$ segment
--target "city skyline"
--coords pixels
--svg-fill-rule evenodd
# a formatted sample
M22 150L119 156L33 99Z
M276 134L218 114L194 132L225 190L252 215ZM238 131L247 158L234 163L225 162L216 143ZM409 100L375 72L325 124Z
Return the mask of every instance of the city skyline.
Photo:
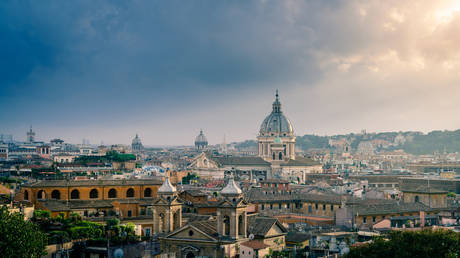
M460 110L456 103L460 96L459 50L460 5L454 1L432 1L420 4L415 1L330 1L267 1L205 2L190 4L173 1L164 2L144 1L134 2L84 1L76 3L26 3L0 2L0 30L5 37L1 44L0 111L1 133L14 135L15 139L21 140L32 123L38 139L47 141L56 137L78 144L83 137L93 143L129 143L137 132L145 145L192 145L201 128L212 144L222 143L224 133L228 142L255 139L261 122L270 112L275 90L279 89L284 112L293 122L295 135L313 134L328 135L355 132L408 131L455 130L460 128L460 121L456 117Z

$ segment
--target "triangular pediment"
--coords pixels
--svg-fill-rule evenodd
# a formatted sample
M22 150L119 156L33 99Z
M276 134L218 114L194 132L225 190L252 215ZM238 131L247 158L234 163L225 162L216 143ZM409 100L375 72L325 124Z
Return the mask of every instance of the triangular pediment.
M221 207L243 207L247 205L247 202L243 200L245 199L240 199L236 202L233 202L227 199L222 200L219 205Z
M273 224L269 231L267 232L266 237L280 235L286 233L286 231L284 227L277 221L277 222Z
M181 240L179 239L186 240L190 240L211 241L216 243L217 239L207 234L198 228L190 224L188 224L183 227L173 232L165 237L165 239L172 240Z
M217 168L218 166L218 165L215 161L210 158L206 152L202 152L192 160L192 161L188 167L191 168L197 169L204 168Z
M173 197L173 199L168 201L167 199L162 198L158 198L153 201L153 205L178 205L182 204L178 199L177 197Z

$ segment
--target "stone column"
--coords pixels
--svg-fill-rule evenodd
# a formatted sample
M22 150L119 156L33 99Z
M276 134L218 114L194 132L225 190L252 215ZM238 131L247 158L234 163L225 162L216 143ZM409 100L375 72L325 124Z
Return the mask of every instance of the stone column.
M217 231L219 235L223 235L224 231L223 233L223 221L221 211L217 211Z
M177 212L178 212L178 220L179 218L178 225L180 229L182 226L182 208L181 206Z
M168 208L166 212L166 216L165 217L166 221L165 225L166 223L165 231L167 232L171 232L172 230L172 228L173 224L171 222L172 218L172 214L170 210L170 208Z
M157 213L155 208L153 208L153 234L157 234L158 232L158 220Z
M241 235L243 235L244 238L246 238L247 232L247 214L245 210L242 215L243 217L243 231Z
M232 238L236 238L238 234L238 229L236 225L237 225L237 221L236 216L237 216L235 212L236 211L232 211L231 213L230 220L230 235Z

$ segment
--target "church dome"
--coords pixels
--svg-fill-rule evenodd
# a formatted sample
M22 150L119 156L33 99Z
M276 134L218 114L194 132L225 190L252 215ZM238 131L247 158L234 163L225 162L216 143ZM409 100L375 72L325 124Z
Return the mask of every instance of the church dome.
M281 108L281 104L278 98L278 90L276 93L276 98L273 104L273 109L271 113L264 120L260 128L259 134L262 136L266 135L267 136L275 135L278 136L289 136L293 135L293 128L291 123L287 117L282 113Z
M176 188L172 185L169 179L169 177L166 177L166 178L162 185L158 190L157 193L160 194L172 194L176 192Z
M201 149L205 148L208 144L208 142L206 136L204 135L202 130L200 130L200 134L196 137L195 142L195 144L196 148Z
M225 196L226 195L230 196L233 195L238 195L242 194L242 191L236 183L232 177L228 182L228 184L222 189L220 193Z
M132 141L133 146L135 144L141 144L141 141L137 133L135 137Z

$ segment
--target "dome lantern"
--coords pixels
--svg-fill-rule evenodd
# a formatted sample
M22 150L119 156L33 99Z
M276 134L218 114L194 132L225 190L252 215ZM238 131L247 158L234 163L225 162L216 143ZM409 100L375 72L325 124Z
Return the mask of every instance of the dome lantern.
M281 103L279 100L278 89L275 96L275 100L272 105L272 111L264 120L261 125L259 133L260 136L291 136L294 134L292 125L288 118L282 113L281 108Z

